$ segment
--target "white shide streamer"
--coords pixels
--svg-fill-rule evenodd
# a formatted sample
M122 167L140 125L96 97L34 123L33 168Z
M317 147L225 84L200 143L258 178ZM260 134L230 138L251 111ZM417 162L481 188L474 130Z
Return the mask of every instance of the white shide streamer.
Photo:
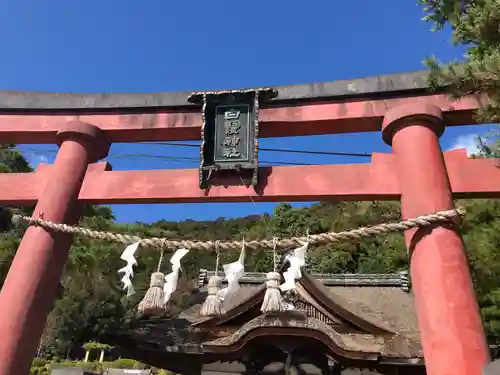
M179 249L171 256L170 262L172 265L172 272L165 276L164 293L165 303L168 302L172 294L176 289L180 271L181 267L180 261L190 250L182 248L184 249Z
M123 289L127 291L127 297L132 296L135 292L131 280L133 276L133 266L137 264L137 262L134 255L137 250L140 243L136 242L126 247L120 258L127 262L126 266L118 270L118 274L123 273L121 280L123 284Z
M305 243L304 245L294 250L293 254L287 255L285 259L289 261L290 266L288 268L283 274L285 281L280 287L281 291L286 291L290 290L295 289L295 280L302 278L301 269L305 264L305 255L308 247L308 243Z
M229 285L218 293L218 297L226 302L227 302L229 298L237 292L240 288L239 281L245 273L244 266L245 252L245 248L243 244L241 251L239 259L237 261L227 264L223 265L223 269L225 274L225 278Z

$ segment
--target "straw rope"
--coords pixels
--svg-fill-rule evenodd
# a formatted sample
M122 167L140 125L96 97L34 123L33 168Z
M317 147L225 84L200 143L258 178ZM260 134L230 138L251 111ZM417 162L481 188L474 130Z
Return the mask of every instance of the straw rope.
M448 223L463 215L465 211L461 208L452 210L442 211L427 215L405 220L395 223L388 223L339 232L333 232L281 239L267 239L245 242L245 247L254 250L265 248L271 249L275 247L283 249L302 245L307 242L311 245L321 245L343 241L358 241L364 238L374 237L378 235L396 232L402 232L410 229ZM166 238L143 238L132 235L92 230L86 228L55 223L39 218L35 218L19 215L13 215L13 222L25 221L29 224L60 232L77 234L92 238L127 244L139 242L141 246L159 249L174 249L185 248L191 250L213 250L217 244L219 250L241 249L243 243L239 241L208 241L170 240Z

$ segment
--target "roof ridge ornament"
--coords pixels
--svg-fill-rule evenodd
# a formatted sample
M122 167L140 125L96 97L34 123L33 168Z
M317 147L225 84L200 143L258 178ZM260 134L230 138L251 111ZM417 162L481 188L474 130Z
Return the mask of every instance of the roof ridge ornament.
M380 274L372 273L368 274L362 273L312 273L308 271L307 267L300 270L308 272L310 276L320 282L327 287L340 286L349 287L347 286L362 287L398 287L408 293L411 289L411 283L407 275L408 271L401 271L397 273L384 273ZM247 272L239 279L239 283L245 285L262 285L266 280L266 272ZM208 282L209 278L216 273L205 269L200 269L198 275L198 289L203 289ZM221 277L225 276L223 272L216 272ZM227 280L223 280L223 284L227 284Z
M271 99L277 96L277 90L272 88L257 88L252 89L194 92L189 96L188 101L195 104L201 104L202 115L199 178L200 189L208 189L212 184L221 183L225 185L249 185L256 187L258 183L258 147L259 125L259 101ZM244 181L250 179L249 183ZM234 179L235 174L238 178Z

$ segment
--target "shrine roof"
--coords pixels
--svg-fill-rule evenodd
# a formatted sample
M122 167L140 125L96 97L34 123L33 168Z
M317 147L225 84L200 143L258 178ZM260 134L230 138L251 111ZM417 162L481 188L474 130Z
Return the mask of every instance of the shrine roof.
M149 108L164 108L169 107L178 108L194 106L187 101L192 91L176 92L129 93L70 93L48 92L1 90L0 95L0 109L25 112L54 111L69 110L73 112L84 112L121 110L138 111ZM402 96L408 96L425 93L427 89L426 77L428 72L426 70L417 71L326 82L280 86L272 86L279 91L278 97L269 100L276 103L285 102L291 104L295 102L314 101L347 97L380 98L390 98Z
M408 289L408 281L406 273L390 274L310 274L303 268L302 277L296 284L295 310L276 315L266 316L261 314L260 307L265 292L264 273L248 273L240 281L241 289L226 304L226 313L222 316L203 318L198 315L206 295L207 279L215 273L201 270L198 282L198 292L192 294L189 306L174 318L158 317L145 317L134 323L128 331L116 332L103 340L109 343L127 349L128 355L148 356L147 352L159 351L168 356L189 354L234 355L253 339L271 335L299 335L320 340L330 346L331 351L344 358L368 361L378 361L382 358L405 360L410 364L422 364L422 352L412 296Z
M401 288L391 287L364 287L349 286L345 287L329 287L328 290L333 301L358 317L394 333L406 336L414 340L419 340L419 333L416 315L414 311L413 300L412 294L405 292Z
M303 277L297 284L298 293L314 304L315 299L328 310L343 317L355 325L359 325L367 330L377 333L385 331L406 336L412 339L419 340L419 334L416 316L413 306L413 297L409 290L409 284L406 271L400 273L386 274L310 274L303 269ZM240 281L241 289L228 302L226 306L227 315L250 300L265 292L265 273L247 273ZM201 307L202 302L182 312L180 317L190 320L195 325L207 326L206 322L212 320L219 320L218 325L224 322L219 318L200 318L198 313ZM216 273L212 271L201 270L198 282L199 292L206 294L208 279ZM223 273L217 273L223 279Z

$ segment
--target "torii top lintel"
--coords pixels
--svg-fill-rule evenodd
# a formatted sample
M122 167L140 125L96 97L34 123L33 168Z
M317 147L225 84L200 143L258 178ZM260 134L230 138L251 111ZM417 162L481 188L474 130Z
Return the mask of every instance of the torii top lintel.
M108 140L114 142L164 141L169 140L199 140L201 117L200 109L187 100L191 92L149 93L93 93L87 94L20 91L0 91L0 136L2 142L21 143L57 143L56 135L63 122L77 119L97 126L104 131ZM278 92L278 96L263 103L259 117L261 124L260 137L273 137L380 131L383 118L387 110L407 102L428 102L441 108L447 126L475 124L473 113L481 104L481 99L472 97L456 102L451 102L448 97L439 93L430 94L425 81L427 71L412 72L330 82L274 87Z

